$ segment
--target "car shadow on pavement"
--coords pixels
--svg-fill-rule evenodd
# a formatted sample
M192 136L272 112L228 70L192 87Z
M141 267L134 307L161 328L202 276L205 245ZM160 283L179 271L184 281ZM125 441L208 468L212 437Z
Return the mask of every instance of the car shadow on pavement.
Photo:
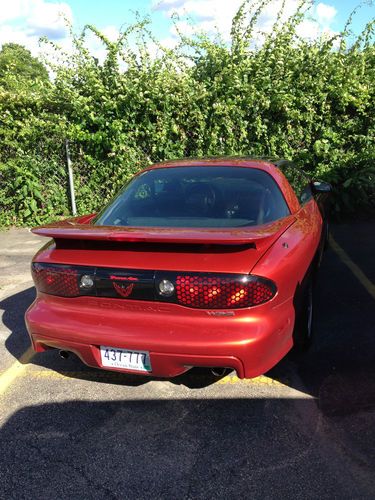
M34 300L35 296L35 287L31 287L27 289L10 296L0 301L0 313L3 311L2 321L6 328L10 330L10 334L5 342L5 346L10 353L17 359L19 360L24 352L29 348L30 342L24 320L25 312Z
M138 399L86 401L78 400L28 405L26 396L21 409L13 413L0 429L0 490L2 498L107 499L236 498L370 498L375 486L373 473L374 459L367 443L346 432L346 424L328 429L312 399L252 398ZM362 463L360 472L351 454L361 457ZM343 454L342 448L351 452Z
M326 253L317 284L315 308L315 336L312 348L305 354L296 354L293 350L276 366L265 375L270 378L310 395L316 398L321 409L327 414L349 414L364 409L375 407L375 308L372 298L349 270L337 257L330 248ZM60 358L55 349L34 355L30 363L50 369L70 377L123 385L135 386L144 384L155 378L100 370L87 367L73 354L66 361ZM0 310L4 309L3 322L11 332L5 344L9 352L18 359L29 345L29 341L23 318L25 311L34 299L34 288L30 288L0 301ZM208 386L218 381L218 377L214 376L209 369L196 368L178 377L169 380L173 383L191 388L199 388Z

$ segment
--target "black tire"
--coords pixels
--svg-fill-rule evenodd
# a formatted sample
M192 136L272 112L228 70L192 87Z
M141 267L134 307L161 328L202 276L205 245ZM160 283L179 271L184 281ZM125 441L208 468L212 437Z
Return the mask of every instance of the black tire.
M306 351L311 346L313 335L314 300L314 281L311 277L306 285L297 315L293 334L294 344L297 351Z

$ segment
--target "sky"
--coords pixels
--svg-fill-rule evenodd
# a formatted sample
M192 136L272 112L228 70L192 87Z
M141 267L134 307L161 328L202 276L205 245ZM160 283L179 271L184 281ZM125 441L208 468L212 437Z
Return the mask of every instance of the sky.
M69 44L69 37L67 28L62 16L69 20L77 31L87 24L93 24L111 39L115 39L122 28L135 21L136 11L142 16L149 16L152 23L152 32L166 46L173 46L176 41L176 32L170 17L175 13L179 14L178 28L185 33L190 33L192 28L185 18L190 18L196 28L211 31L217 27L225 37L229 38L231 20L243 0L89 0L0 0L0 45L9 42L19 43L30 49L35 56L39 53L39 38L45 36L67 48ZM300 27L300 35L313 38L324 32L331 34L341 30L351 11L359 4L361 0L326 0L316 1L310 12L311 19L306 20ZM371 0L362 0L363 5L354 18L352 28L354 32L359 33L366 23L375 17L375 5ZM258 28L264 31L270 30L283 0L272 0L259 19ZM92 37L89 48L100 58L100 43ZM286 0L286 15L292 13L298 4L298 0Z

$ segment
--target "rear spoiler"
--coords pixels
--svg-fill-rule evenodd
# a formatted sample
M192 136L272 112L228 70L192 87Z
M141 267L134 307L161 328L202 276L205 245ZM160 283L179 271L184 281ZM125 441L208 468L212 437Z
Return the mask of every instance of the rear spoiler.
M216 245L246 245L260 243L264 240L276 239L295 221L295 217L289 216L280 220L259 226L242 228L157 228L113 226L95 226L88 223L92 218L86 216L84 222L82 217L34 228L30 230L35 234L52 238L56 240L80 240L91 241L157 243Z

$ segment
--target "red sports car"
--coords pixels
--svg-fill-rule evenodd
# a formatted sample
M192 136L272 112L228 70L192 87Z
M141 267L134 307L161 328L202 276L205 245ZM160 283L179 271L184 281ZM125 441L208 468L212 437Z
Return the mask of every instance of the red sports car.
M59 349L63 356L73 351L88 365L105 369L164 377L174 377L193 367L228 368L235 370L240 378L258 376L273 367L295 344L306 347L312 335L313 285L327 236L326 201L330 186L326 183L310 181L289 162L234 157L170 161L151 166L136 175L100 213L78 217L33 229L34 233L52 238L35 256L32 263L32 273L38 295L26 314L26 323L34 349L39 352L52 348Z

